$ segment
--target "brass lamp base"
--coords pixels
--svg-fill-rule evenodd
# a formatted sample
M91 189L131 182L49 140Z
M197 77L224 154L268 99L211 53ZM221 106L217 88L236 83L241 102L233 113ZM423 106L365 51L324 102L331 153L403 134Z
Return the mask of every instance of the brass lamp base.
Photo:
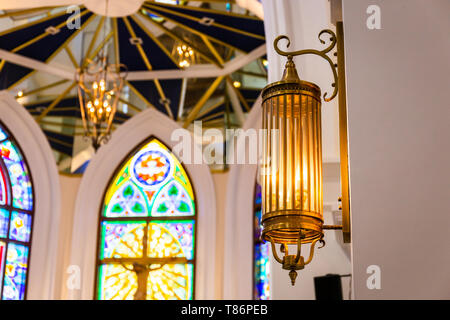
M305 238L305 233L301 230L297 239L297 253L294 255L290 255L288 251L288 245L283 243L281 244L280 251L285 254L282 259L278 256L278 254L275 246L275 242L271 236L265 234L265 238L271 243L272 252L274 257L276 261L282 264L282 268L286 270L290 270L289 275L291 283L294 287L297 276L297 270L302 270L308 264L312 261L314 254L314 250L316 242L320 241L322 245L321 248L325 245L325 241L323 239L323 235L319 238L314 239L311 243L309 256L307 261L305 262L304 258L301 254L301 246L302 242Z

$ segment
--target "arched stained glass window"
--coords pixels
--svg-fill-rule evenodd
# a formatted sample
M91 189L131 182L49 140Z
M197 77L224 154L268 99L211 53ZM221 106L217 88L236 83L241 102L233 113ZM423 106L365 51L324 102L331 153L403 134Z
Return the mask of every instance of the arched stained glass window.
M155 138L152 138L128 157L121 166L112 179L105 195L101 213L97 273L97 299L136 299L141 300L194 299L196 212L193 189L188 176L180 162L168 148Z
M267 300L270 298L269 293L269 282L270 266L269 262L270 248L270 243L264 243L261 239L261 217L262 213L261 206L262 202L261 191L261 187L257 182L255 187L254 214L254 277L254 293L253 295L255 300Z
M0 124L0 236L0 294L2 300L23 300L26 296L26 286L29 263L31 234L33 219L33 192L31 179L28 168L21 152L13 137L8 132L5 127Z

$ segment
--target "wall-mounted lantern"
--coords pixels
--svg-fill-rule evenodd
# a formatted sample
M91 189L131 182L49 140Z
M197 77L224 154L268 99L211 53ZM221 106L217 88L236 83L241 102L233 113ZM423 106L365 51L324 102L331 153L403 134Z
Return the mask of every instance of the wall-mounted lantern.
M263 158L261 173L263 214L262 219L262 238L271 243L274 257L289 273L293 286L297 275L297 270L301 270L312 261L315 246L318 241L325 246L323 229L343 229L345 242L350 242L347 152L347 137L343 43L342 23L338 23L337 28L338 37L332 30L324 30L319 33L319 39L323 44L322 36L326 35L330 36L330 45L321 51L312 49L289 52L279 49L278 44L281 39L290 40L286 35L275 38L274 47L277 53L288 58L282 80L268 85L263 89L262 98L264 139ZM323 97L327 103L336 97L340 86L339 104L340 122L342 193L343 225L324 225L323 216L321 103L321 89L313 83L301 80L298 75L292 57L306 54L317 55L325 59L331 67L334 78L334 90L329 98L326 92ZM336 65L328 55L338 43L338 64ZM301 248L303 244L310 244L310 251L307 261L302 255ZM289 254L289 245L297 245L296 254ZM280 244L281 259L278 254L276 244Z

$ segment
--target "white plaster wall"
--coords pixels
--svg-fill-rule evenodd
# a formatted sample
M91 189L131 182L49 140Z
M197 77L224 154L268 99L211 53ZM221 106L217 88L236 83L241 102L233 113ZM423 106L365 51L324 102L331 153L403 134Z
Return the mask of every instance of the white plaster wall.
M450 43L449 39L450 21L450 0L343 0L343 7L346 56L349 133L354 291L356 299L450 299L450 244L448 236L450 229L450 108L448 95L450 82ZM381 30L369 30L366 26L367 6L377 4L381 10ZM366 285L368 275L365 271L369 265L378 265L381 269L381 289L369 290Z
M229 175L228 171L225 172L221 172L213 173L212 175L214 183L216 200L216 271L216 277L215 279L216 283L215 288L216 290L215 295L217 299L223 299L223 283L224 261L224 253L225 239L224 235L225 231L225 211L227 199L227 183Z
M61 257L61 263L58 269L61 280L60 296L63 300L68 298L68 290L67 281L69 276L73 275L72 271L69 269L70 263L70 252L72 236L72 232L74 217L74 211L76 198L81 181L81 176L73 175L72 176L59 174L59 178L61 189L61 201L62 205L61 212L62 210L60 227L62 231L59 249Z

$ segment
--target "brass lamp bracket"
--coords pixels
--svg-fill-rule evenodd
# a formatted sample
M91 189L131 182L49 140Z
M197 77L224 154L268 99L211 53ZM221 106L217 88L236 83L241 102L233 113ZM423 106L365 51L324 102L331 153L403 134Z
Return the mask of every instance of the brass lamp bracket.
M274 41L274 48L277 53L288 58L288 62L292 60L293 56L298 56L302 55L311 54L321 57L327 61L331 68L333 73L334 81L331 85L334 89L331 97L327 98L328 92L324 93L323 97L324 101L328 102L335 98L338 92L338 83L337 66L327 54L336 46L337 40L336 34L332 30L326 29L320 32L318 36L319 40L323 45L326 42L321 38L323 34L327 34L331 37L329 38L330 43L324 50L307 49L295 51L289 51L291 52L281 50L278 46L279 40L285 39L288 41L286 47L290 47L290 41L289 37L285 35L281 35L277 37Z

